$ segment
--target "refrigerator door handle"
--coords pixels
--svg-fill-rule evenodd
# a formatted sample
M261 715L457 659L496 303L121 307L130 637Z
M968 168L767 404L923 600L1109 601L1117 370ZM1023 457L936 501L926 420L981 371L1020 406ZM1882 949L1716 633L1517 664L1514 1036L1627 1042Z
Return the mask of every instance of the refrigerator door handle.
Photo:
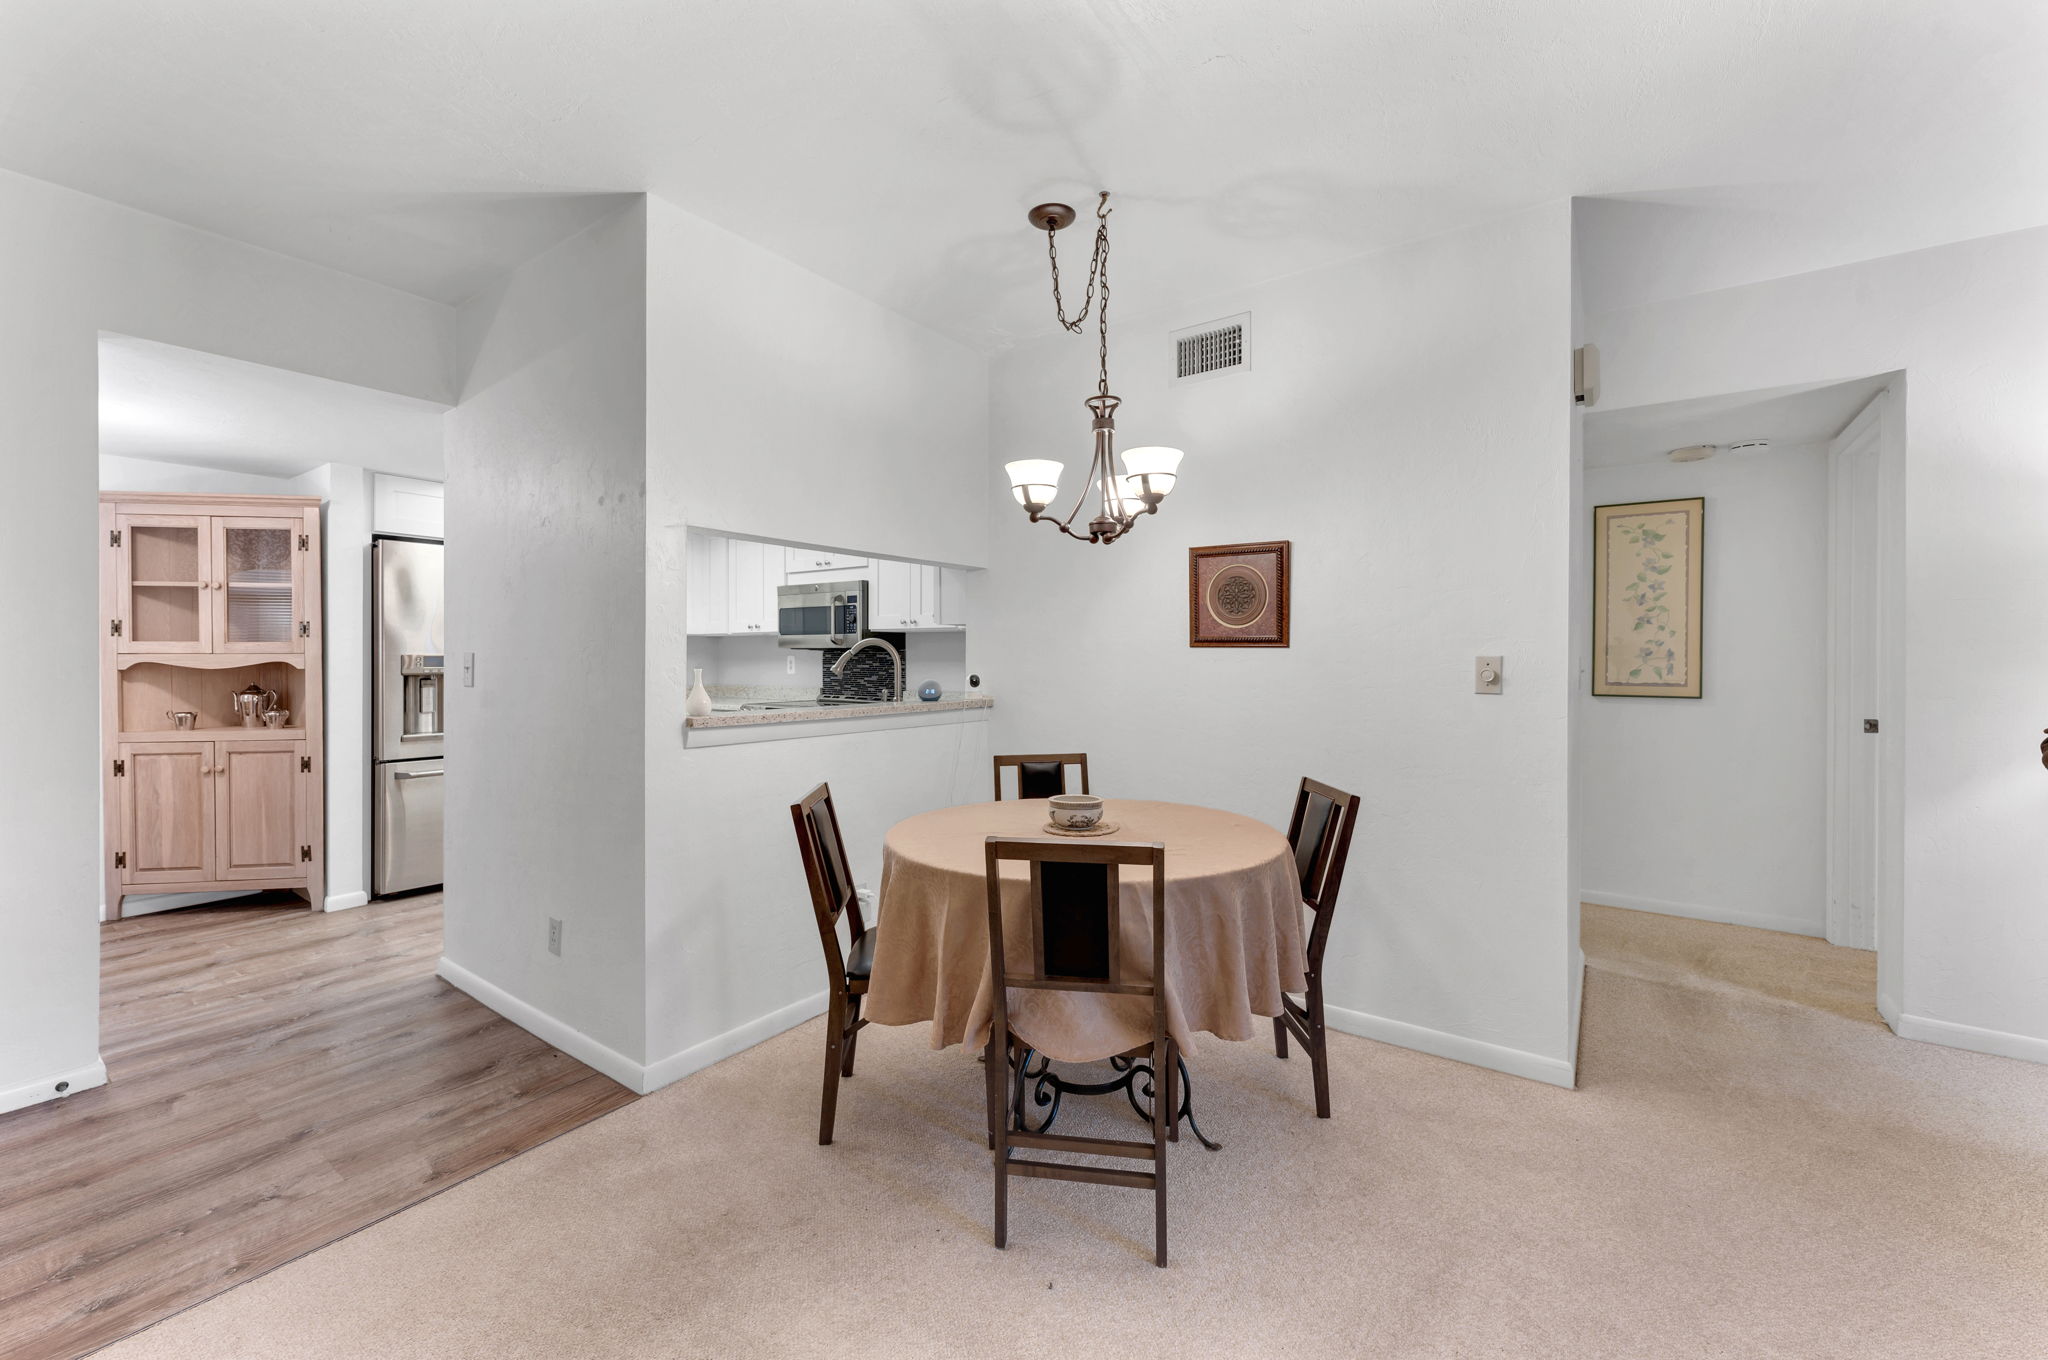
M395 773L394 778L398 780L405 780L435 778L444 777L445 770L434 770L432 771L401 771Z

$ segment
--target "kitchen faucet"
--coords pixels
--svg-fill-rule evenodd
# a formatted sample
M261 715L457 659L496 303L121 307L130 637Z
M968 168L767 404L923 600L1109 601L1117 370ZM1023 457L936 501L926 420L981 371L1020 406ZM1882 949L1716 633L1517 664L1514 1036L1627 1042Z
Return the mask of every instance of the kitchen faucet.
M890 656L894 669L894 682L889 702L902 702L904 693L903 658L896 647L884 639L877 637L869 637L858 642L844 652L831 668L832 675L843 675L846 665L855 654L864 648L872 646L884 649Z

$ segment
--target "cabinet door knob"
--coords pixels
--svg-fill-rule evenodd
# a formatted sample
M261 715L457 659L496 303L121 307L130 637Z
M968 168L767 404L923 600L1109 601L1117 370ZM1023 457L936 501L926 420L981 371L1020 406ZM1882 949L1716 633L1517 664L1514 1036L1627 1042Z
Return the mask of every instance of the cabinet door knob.
M200 768L200 772L202 776L212 774L212 768L210 764L203 763Z

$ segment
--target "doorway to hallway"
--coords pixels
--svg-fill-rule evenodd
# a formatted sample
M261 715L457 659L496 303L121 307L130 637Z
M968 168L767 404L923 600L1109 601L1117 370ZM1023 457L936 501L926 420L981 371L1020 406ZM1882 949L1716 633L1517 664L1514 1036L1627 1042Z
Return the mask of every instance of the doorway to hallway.
M1700 501L1698 697L1592 694L1592 656L1585 658L1574 737L1583 898L1606 907L1806 937L1877 955L1819 970L1862 993L1856 1008L1874 1018L1886 969L1897 955L1897 753L1896 682L1900 375L1589 413L1585 418L1585 501L1591 507ZM1609 937L1663 935L1684 954L1686 931L1602 915ZM1770 950L1733 944L1722 933L1714 957L1772 969ZM1627 646L1631 615L1608 611L1609 646ZM1590 585L1575 606L1593 616ZM1581 923L1589 954L1595 927Z

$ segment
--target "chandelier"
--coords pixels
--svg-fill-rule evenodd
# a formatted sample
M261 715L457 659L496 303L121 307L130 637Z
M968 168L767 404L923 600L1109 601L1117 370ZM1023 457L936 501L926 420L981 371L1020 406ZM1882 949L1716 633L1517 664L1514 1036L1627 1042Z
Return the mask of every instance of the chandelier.
M1121 400L1110 393L1107 376L1109 280L1108 191L1101 192L1096 214L1098 224L1083 306L1071 320L1064 312L1055 233L1076 221L1076 211L1066 204L1042 204L1030 209L1030 221L1046 233L1056 315L1063 328L1079 335L1092 307L1098 323L1098 388L1084 403L1092 413L1093 451L1088 473L1072 510L1062 520L1044 513L1057 494L1063 463L1052 459L1025 459L1006 463L1014 497L1035 523L1044 519L1069 536L1092 543L1110 544L1132 530L1139 515L1152 514L1174 486L1183 451L1165 446L1124 449L1120 473L1114 448L1115 414ZM1082 532L1071 527L1092 495L1097 498L1097 512Z

